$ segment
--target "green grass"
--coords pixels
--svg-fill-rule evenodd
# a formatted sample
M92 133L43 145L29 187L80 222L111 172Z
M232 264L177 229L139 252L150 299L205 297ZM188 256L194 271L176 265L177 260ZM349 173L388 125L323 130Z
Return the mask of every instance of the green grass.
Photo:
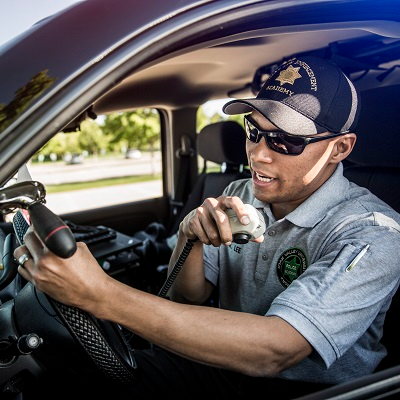
M162 175L158 175L151 175L131 176L125 177L111 178L93 181L71 183L67 183L58 185L50 185L46 186L46 193L56 193L68 191L72 191L86 189L108 186L120 185L127 184L143 182L153 180L160 180Z

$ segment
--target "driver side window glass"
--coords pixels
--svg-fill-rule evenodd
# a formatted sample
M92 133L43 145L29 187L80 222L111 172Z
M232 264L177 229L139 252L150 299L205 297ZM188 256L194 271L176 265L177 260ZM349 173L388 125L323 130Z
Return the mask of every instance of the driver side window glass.
M65 133L61 132L51 139L31 160L28 166L32 179L40 182L46 187L46 206L56 214L76 212L162 196L162 179L160 142L160 117L156 109L141 109L130 112L116 113L98 117L94 120L89 118L80 123L80 130Z

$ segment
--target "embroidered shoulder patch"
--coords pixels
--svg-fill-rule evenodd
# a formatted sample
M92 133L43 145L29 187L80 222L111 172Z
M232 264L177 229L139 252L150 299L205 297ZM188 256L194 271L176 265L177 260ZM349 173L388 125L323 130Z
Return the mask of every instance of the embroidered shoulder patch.
M305 255L301 249L295 248L290 248L283 253L279 258L277 265L277 269L278 277L282 285L286 288L306 270L308 266L307 260Z

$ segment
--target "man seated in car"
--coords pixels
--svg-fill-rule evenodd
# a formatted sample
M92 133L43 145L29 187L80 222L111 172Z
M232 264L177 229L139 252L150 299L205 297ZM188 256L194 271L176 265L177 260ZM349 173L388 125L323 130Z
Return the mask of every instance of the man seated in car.
M154 348L135 351L137 383L132 389L137 397L161 394L170 397L213 395L218 397L251 398L259 393L266 398L291 398L373 372L387 352L380 342L386 309L399 285L400 269L400 215L365 189L349 182L343 175L343 163L356 143L355 129L360 107L358 92L344 73L329 61L311 57L303 57L283 63L269 78L255 99L232 100L223 107L226 114L244 114L247 139L246 148L252 178L231 183L220 197L206 199L202 205L188 214L180 225L178 242L170 262L171 269L188 240L197 239L169 293L171 301L124 285L106 274L83 243L78 243L78 251L70 259L60 259L45 249L32 229L26 236L25 243L14 252L17 259L27 252L30 257L19 268L20 274L50 296L63 303L81 308L97 317L117 323L155 344ZM249 223L246 202L262 212L266 225L266 233L246 244L234 244L226 210L232 208L244 226ZM218 286L219 308L201 306Z

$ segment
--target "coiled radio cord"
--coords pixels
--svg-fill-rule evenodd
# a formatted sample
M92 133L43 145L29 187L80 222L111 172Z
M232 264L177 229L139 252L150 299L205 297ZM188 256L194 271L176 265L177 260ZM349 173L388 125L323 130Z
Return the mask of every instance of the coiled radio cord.
M181 252L175 264L163 285L158 294L159 297L166 297L167 294L172 284L182 267L194 244L199 238L194 239L187 239L186 243Z

